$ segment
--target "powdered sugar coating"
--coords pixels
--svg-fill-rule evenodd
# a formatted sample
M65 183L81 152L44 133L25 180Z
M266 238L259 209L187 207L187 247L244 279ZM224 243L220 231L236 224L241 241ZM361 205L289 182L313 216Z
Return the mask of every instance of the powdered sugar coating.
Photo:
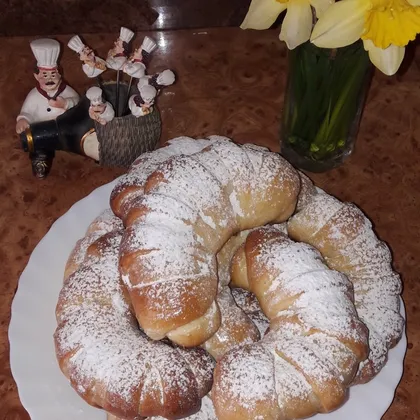
M277 307L278 301L287 298L294 298L293 303L281 315L297 316L301 323L301 327L306 331L317 328L333 336L359 341L365 338L362 332L354 327L354 320L358 318L353 303L349 296L352 292L352 286L347 277L340 273L328 269L322 259L321 254L312 247L306 244L293 242L286 239L282 241L267 241L263 243L257 261L259 267L271 273L273 277L264 297L268 306ZM256 269L252 275L259 276L262 275ZM271 318L276 318L279 314L273 313ZM268 227L267 231L273 229Z
M170 333L167 328L176 328L188 325L187 318L182 316L186 309L179 302L188 301L193 308L196 301L197 317L202 317L212 302L195 286L208 281L211 297L217 282L214 256L228 239L242 228L272 221L283 211L282 205L292 208L298 192L290 185L298 181L297 173L278 155L256 146L240 146L226 138L214 136L209 139L206 147L197 147L198 152L188 151L180 155L175 151L165 160L158 162L163 155L159 151L158 158L147 157L146 161L150 168L155 165L154 172L145 171L142 192L135 197L130 196L130 210L124 211L126 230L121 247L120 265L124 281L134 301L146 298L151 306L147 314L153 313L156 320L160 321L159 327L147 326L139 308L134 304L137 317L147 334L155 338L160 337L157 328L161 329L161 335ZM132 172L141 172L140 159L133 167ZM127 183L127 194L130 195L130 183ZM169 149L179 143L175 139ZM148 195L153 195L155 201L147 199ZM151 304L156 299L156 305Z
M211 274L209 264L213 256L202 249L195 247L196 240L193 227L180 221L177 223L165 224L165 219L161 217L161 223L143 223L133 225L126 234L122 252L127 253L133 252L140 248L146 251L144 254L138 256L138 260L141 265L142 271L150 276L142 278L140 283L132 283L132 287L143 287L152 283L163 277L167 281L175 276L203 276Z
M280 408L286 407L291 399L297 399L304 401L309 399L312 392L312 388L305 378L306 377L292 365L282 358L278 357L275 353L274 364L275 369L274 373L275 379L275 389L278 397L277 400Z
M231 411L244 410L248 413L264 413L269 416L267 409L273 402L274 394L276 404L272 410L280 410L290 403L306 406L310 400L319 400L321 404L338 405L344 401L347 388L355 373L361 356L361 348L367 349L367 330L359 320L352 299L352 285L344 274L328 269L318 251L309 245L293 242L273 226L254 230L247 238L248 264L248 280L250 287L256 294L271 321L269 330L259 343L234 350L226 355L216 367L216 380L214 387L216 409L222 416ZM315 414L319 408L318 404L309 405L307 415ZM242 292L236 291L238 302L245 300ZM263 361L248 356L255 351ZM260 392L255 392L254 381L261 387ZM247 414L244 418L254 418Z
M106 208L99 216L97 216L94 220L89 226L86 234L88 235L94 232L97 232L101 234L101 236L109 232L122 229L123 227L121 220L115 216L110 208Z
M300 179L300 190L297 203L296 210L299 211L307 205L314 197L317 193L316 187L310 179L310 178L306 176L302 171L298 171Z
M106 404L107 410L123 417L132 417L142 414L143 404L153 395L159 397L154 406L156 415L165 415L171 410L180 413L198 409L201 397L208 392L212 382L213 361L202 349L186 350L174 347L166 343L152 341L140 330L125 299L119 278L118 261L118 254L121 237L121 231L114 231L102 237L89 248L91 250L78 270L67 279L61 291L57 308L58 326L55 335L57 354L63 372L67 375L76 391L90 403L102 406ZM101 389L106 390L106 395L102 394Z
M401 280L398 274L394 272L391 265L392 259L390 251L384 242L380 241L374 232L370 221L355 205L341 202L337 199L323 192L314 196L300 212L293 216L289 224L293 237L295 226L299 226L299 239L312 244L322 252L328 265L343 272L353 284L355 305L360 318L370 330L369 344L370 350L369 358L361 364L356 381L365 382L377 374L386 363L388 350L400 339L404 326L404 321L399 312L400 306Z
M218 228L223 229L227 223L227 219L234 217L227 202L224 198L224 192L223 187L216 177L192 156L182 156L168 161L158 167L156 171L161 174L163 180L156 185L147 190L150 192L157 193L179 199L195 210L209 227L215 230Z
M220 386L216 391L216 404L222 402L226 407L234 406L238 406L245 410L254 410L257 402L266 400L275 399L274 360L274 356L259 343L256 344L234 349L223 358L223 363L218 365L220 379L215 383ZM223 381L221 387L219 380ZM235 411L234 407L231 411Z
M124 207L130 207L131 202L144 193L144 186L147 179L155 170L157 166L173 156L188 155L195 153L212 144L216 140L202 139L194 139L187 137L179 137L169 141L166 146L150 152L144 153L135 160L126 174L119 179L111 194L111 205L113 209L120 216L124 216Z
M305 225L309 235L313 236L313 233L318 232L333 216L341 207L341 202L338 200L331 201L328 195L324 193L320 193L315 195L314 195L310 201L311 211L307 212L298 213L304 220Z
M257 327L247 314L236 304L229 287L226 287L219 291L216 301L220 309L221 317L221 324L217 331L212 336L209 340L202 344L202 347L208 351L215 359L216 361L233 348L256 342L260 339L261 336Z
M88 247L99 238L109 232L116 230L122 229L123 226L121 220L114 215L112 211L108 208L101 213L90 225L86 233L86 235L77 242L69 257L65 272L65 278L74 272L84 260Z
M260 333L260 337L264 337L265 334L269 326L269 321L262 311L257 299L253 294L243 289L237 288L232 288L232 295L236 303L248 316L256 326Z
M212 140L202 139L194 139L187 137L179 137L168 141L168 145L151 152L147 152L143 154L133 162L129 171L117 182L116 189L121 185L125 186L136 185L143 186L148 177L156 168L156 166L171 157L183 154L188 155L198 152L212 143Z
M254 175L251 179L251 187L259 189L264 193L267 191L266 186L271 184L274 178L276 177L280 185L281 185L287 182L292 182L298 179L297 171L291 170L291 165L284 159L280 157L277 154L269 152L268 149L252 144L245 144L242 149L246 154L252 165Z

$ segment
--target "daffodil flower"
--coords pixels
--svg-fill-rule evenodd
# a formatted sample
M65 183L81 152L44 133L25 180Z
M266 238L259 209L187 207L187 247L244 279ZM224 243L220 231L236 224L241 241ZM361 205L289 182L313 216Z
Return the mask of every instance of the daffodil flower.
M405 52L405 46L416 37L417 33L420 33L420 0L341 0L330 7L320 17L313 30L311 40L316 46L326 48L337 48L349 45L361 38L373 64L388 76L396 73L402 62Z
M285 41L289 49L293 49L309 40L313 26L313 19L312 6L316 11L317 17L320 17L323 13L335 0L252 0L247 14L241 26L242 29L255 29L259 30L268 29L276 20L281 13L287 9L287 12L283 22L280 34L280 40Z

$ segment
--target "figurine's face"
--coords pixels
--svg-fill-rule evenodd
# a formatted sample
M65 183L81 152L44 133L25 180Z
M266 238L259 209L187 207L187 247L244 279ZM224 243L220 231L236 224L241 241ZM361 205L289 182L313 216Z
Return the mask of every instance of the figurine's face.
M132 55L132 57L133 59L142 60L142 53L141 48L137 48L139 49L136 49Z
M101 104L91 104L91 108L93 112L98 113L100 114L104 112L105 110L106 105L103 103L99 103Z
M86 46L85 46L81 52L80 55L80 59L83 61L93 61L95 56L93 51L90 47Z
M41 88L46 91L53 91L57 89L61 81L61 75L57 69L49 70L39 69L39 73L34 73L34 77L38 82Z
M119 54L124 53L123 42L121 39L118 39L114 44L114 50L115 54Z

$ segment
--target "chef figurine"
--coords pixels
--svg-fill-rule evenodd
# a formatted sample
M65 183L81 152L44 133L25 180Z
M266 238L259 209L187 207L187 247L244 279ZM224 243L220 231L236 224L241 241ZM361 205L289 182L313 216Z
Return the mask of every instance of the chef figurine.
M25 100L17 118L16 131L19 134L25 130L32 123L54 119L79 102L79 96L76 91L66 84L62 79L57 63L60 51L60 45L57 40L49 39L40 39L32 41L30 45L37 62L34 76L37 82L37 86L30 91Z
M115 114L114 110L112 106L109 102L105 102L102 97L102 89L95 86L88 89L86 93L86 97L90 100L90 104L89 113L90 118L96 121L102 125L105 125L109 122L114 118Z
M115 70L121 70L127 60L129 53L129 44L135 33L125 27L121 27L120 32L119 38L114 43L114 47L109 50L107 57L106 63L108 68Z
M140 86L148 85L153 86L156 90L158 94L162 88L168 86L172 85L175 81L175 75L172 70L167 69L152 76L146 75L139 79L138 86L140 90Z
M129 100L129 107L131 112L135 117L139 117L144 116L149 114L153 111L153 107L155 96L156 98L157 93L156 89L152 86L147 84L139 87L139 94L131 96Z
M107 68L105 60L96 56L92 49L88 46L83 43L79 36L76 35L71 38L68 43L68 47L74 51L79 55L79 59L83 62L82 69L86 76L90 78L96 77L103 73Z
M122 68L123 72L134 78L139 78L143 77L146 73L146 67L148 63L151 53L156 49L157 45L152 39L146 36L143 41L141 46L134 51Z
M57 40L45 38L36 40L31 42L30 46L37 61L34 76L37 82L37 86L29 92L22 106L20 113L17 118L16 131L19 134L30 128L30 124L55 119L69 109L75 106L79 101L79 96L76 91L66 84L62 79L57 62L60 52L60 45ZM36 151L29 154L31 160L33 173L36 177L41 179L47 176L51 168L54 156L54 152L50 152Z

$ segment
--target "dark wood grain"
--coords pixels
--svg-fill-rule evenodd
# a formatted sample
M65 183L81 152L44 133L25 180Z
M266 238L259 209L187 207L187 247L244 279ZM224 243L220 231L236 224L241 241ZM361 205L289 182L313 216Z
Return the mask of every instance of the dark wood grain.
M185 29L209 27L239 26L245 15L251 0L213 0L209 1L197 0L54 0L39 0L30 3L26 0L0 0L0 35L15 36L36 36L56 34L113 32L118 33L121 26L126 26L134 31L172 29Z
M414 63L405 74L389 78L376 74L371 90L354 155L341 168L312 177L318 185L343 200L352 201L359 205L374 222L377 232L392 248L396 268L402 275L404 282L404 296L408 317L407 327L409 344L404 366L404 375L393 403L383 420L420 420L419 392L420 336L419 284L417 263L420 252L420 72ZM162 142L179 135L202 136L213 134L227 135L240 142L254 142L279 151L279 121L287 65L285 48L278 40L278 31L253 32L236 29L210 29L154 33L161 47L152 60L152 70L161 70L168 67L176 71L179 80L175 85L165 90L159 101L163 122ZM50 177L41 182L33 179L27 155L21 151L14 130L14 121L25 95L32 86L33 59L28 44L30 38L0 39L0 96L0 224L2 275L0 286L0 420L27 420L28 416L20 403L9 365L9 344L7 334L10 317L10 306L22 271L33 249L55 220L67 211L71 205L99 186L119 175L121 171L98 166L88 159L58 152ZM83 74L75 55L65 48L62 62L68 81L82 93L90 84ZM97 34L84 37L101 53L105 53L114 39L114 34ZM66 42L69 37L61 37L61 41Z

